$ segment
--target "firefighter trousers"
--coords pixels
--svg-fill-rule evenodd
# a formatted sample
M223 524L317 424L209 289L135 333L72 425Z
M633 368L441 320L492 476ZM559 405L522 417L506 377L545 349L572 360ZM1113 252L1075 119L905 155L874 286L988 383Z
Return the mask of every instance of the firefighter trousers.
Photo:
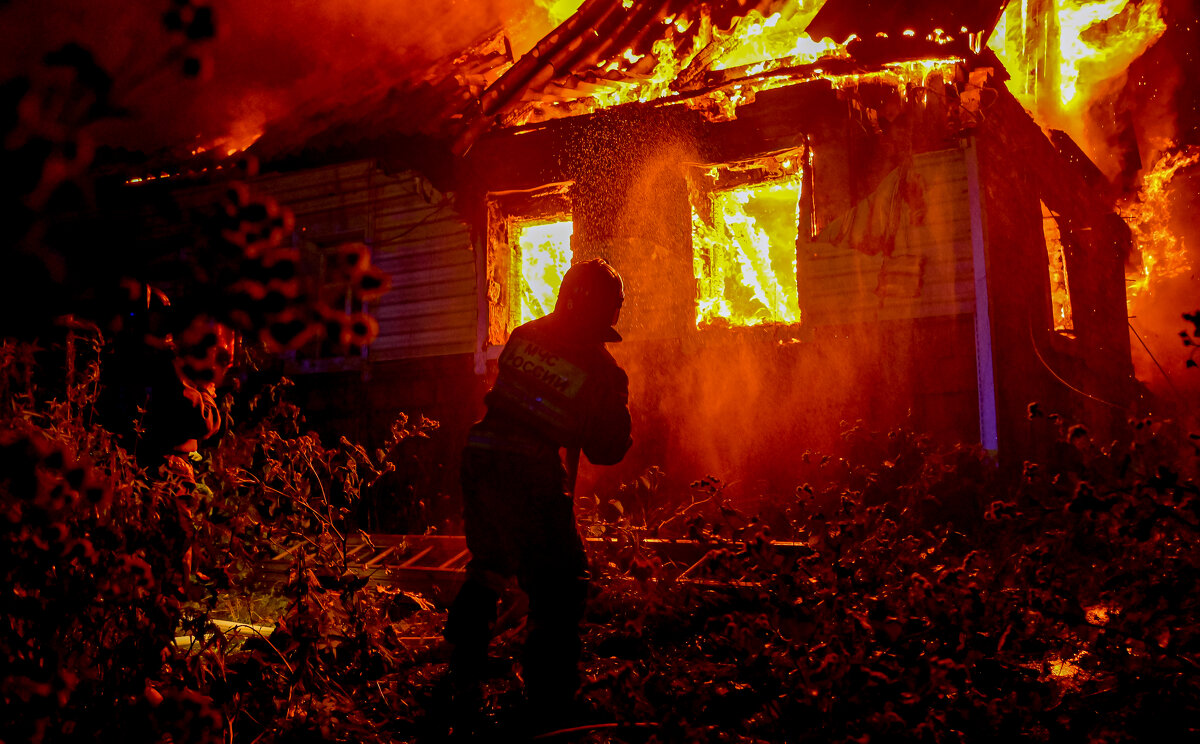
M533 454L500 451L468 446L463 455L462 476L466 541L472 555L465 583L450 608L444 635L452 645L451 670L457 684L472 685L482 679L487 660L487 647L504 583L513 576L529 599L526 642L521 656L527 695L534 706L554 706L571 701L579 687L580 623L585 607L588 577L586 559L576 525L572 498L564 491L565 471L556 451Z

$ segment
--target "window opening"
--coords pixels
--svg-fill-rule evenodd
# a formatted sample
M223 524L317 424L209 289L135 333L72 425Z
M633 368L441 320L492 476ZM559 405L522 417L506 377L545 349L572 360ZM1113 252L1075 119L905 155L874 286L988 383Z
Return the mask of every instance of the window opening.
M550 313L554 308L562 278L571 265L572 254L571 239L573 232L573 222L569 219L557 219L553 221L516 222L513 228L516 259L513 263L514 281L519 290L520 299L514 323L519 325Z
M796 246L803 160L800 149L793 149L740 162L690 167L688 177L692 209L693 266L696 283L696 327L756 326L770 324L792 324L800 322L796 273Z
M486 261L488 322L485 347L496 347L506 342L511 331L519 325L547 314L553 310L563 275L571 265L572 255L573 222L569 194L571 183L560 183L529 191L494 193L488 196L488 220Z
M1057 216L1049 209L1045 203L1041 202L1043 233L1047 251L1052 315L1054 331L1067 334L1074 332L1073 316L1064 247Z

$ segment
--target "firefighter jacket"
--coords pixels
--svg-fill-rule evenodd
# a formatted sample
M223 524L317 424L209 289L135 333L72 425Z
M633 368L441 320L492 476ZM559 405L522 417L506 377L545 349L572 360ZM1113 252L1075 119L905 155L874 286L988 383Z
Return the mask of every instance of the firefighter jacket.
M499 359L496 383L484 399L489 412L471 433L471 444L490 449L510 449L531 446L580 448L593 464L610 465L619 462L631 446L631 421L628 406L628 378L599 338L585 338L562 313L553 313L515 328Z

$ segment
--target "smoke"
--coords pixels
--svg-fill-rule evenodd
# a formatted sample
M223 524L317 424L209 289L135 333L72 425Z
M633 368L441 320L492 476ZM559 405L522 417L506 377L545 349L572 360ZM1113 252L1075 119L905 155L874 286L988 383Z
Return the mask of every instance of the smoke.
M129 113L124 121L98 129L95 135L104 143L148 152L164 148L183 153L220 142L243 147L263 128L303 110L334 111L363 97L367 92L415 85L427 77L453 74L446 61L465 48L503 29L518 55L553 27L548 10L533 0L362 0L350 3L333 0L256 0L252 2L213 0L218 36L194 47L207 60L200 80L189 80L180 73L179 59L170 57L173 40L162 23L163 13L173 6L169 1L133 3L105 0L46 3L18 0L0 9L0 63L7 76L32 72L45 53L73 40L87 47L115 79L114 97Z
M622 464L612 468L584 468L580 474L580 493L606 493L642 474L649 466L660 466L675 487L711 474L731 485L726 493L736 500L753 500L765 494L790 494L798 484L812 479L822 454L847 451L842 432L854 426L854 417L870 410L875 427L905 426L918 430L938 427L952 439L969 439L975 431L946 432L933 411L908 411L925 383L911 353L920 343L909 324L818 330L819 340L804 336L800 327L717 328L697 329L689 195L680 164L715 162L710 141L672 116L647 112L628 117L616 109L581 127L570 144L569 169L577 187L572 207L575 224L573 244L577 261L600 255L614 263L625 281L625 309L617 326L627 340L610 348L629 376L635 445ZM968 324L961 349L968 349L970 389L963 400L946 399L946 406L974 406L973 338Z

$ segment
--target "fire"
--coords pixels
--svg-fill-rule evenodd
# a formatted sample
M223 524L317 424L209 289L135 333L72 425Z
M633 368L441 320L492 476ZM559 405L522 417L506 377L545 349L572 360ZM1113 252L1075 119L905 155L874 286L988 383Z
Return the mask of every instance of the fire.
M661 98L674 94L670 87L691 55L678 58L673 42L669 39L660 39L653 44L652 49L656 62L651 74L635 84L617 84L621 86L597 93L593 100L596 108L605 108L633 102L644 102ZM622 60L627 63L640 61L642 57L633 54L631 50L626 50L619 59L611 62L605 67L606 71L611 72L620 68Z
M1129 0L1106 0L1098 3L1083 3L1076 7L1064 7L1059 9L1060 45L1060 99L1064 108L1071 107L1079 97L1079 80L1082 68L1087 65L1094 67L1090 76L1091 80L1103 81L1122 71L1166 31L1166 27L1160 15L1158 1L1131 4ZM1088 33L1097 27L1106 21L1104 34Z
M779 179L712 192L708 196L712 211L710 221L693 206L693 262L697 285L697 327L711 324L749 326L771 323L796 323L800 321L796 280L796 240L798 224L798 205L802 177L798 173Z
M535 4L545 11L550 21L553 25L557 25L568 19L582 5L582 0L535 0Z
M1119 610L1115 605L1099 604L1085 608L1085 618L1088 623L1098 626L1103 626L1107 624L1113 615L1118 614Z
M592 97L593 108L600 109L635 102L646 102L678 95L673 86L681 72L690 68L702 51L708 56L707 69L712 71L739 68L744 75L751 76L785 66L806 64L823 58L848 56L843 45L827 39L816 41L805 35L804 30L826 0L799 0L793 5L768 17L754 9L740 19L726 32L702 22L687 44L672 34L653 43L651 52L654 62L650 72L639 76L633 69L650 67L630 49L599 65L604 76L619 72L623 79L613 80L604 78L596 82L609 87ZM693 24L675 18L669 19L680 36L689 31Z
M1130 308L1140 296L1151 294L1155 280L1167 279L1189 272L1191 268L1183 240L1177 237L1170 224L1173 212L1168 186L1180 171L1200 163L1200 147L1192 147L1187 150L1169 153L1160 159L1150 171L1143 175L1143 184L1137 199L1121 209L1122 216L1131 227L1136 245L1141 255L1141 266L1127 274L1128 289L1127 296Z
M722 45L722 51L713 61L710 69L717 70L748 66L747 74L754 74L786 64L801 64L832 56L847 56L844 47L827 38L819 41L812 39L804 32L809 23L824 4L824 0L801 0L795 6L767 17L755 10L751 11L726 33L715 31L713 36Z
M1080 653L1069 659L1057 654L1053 654L1047 657L1043 666L1044 673L1049 677L1061 682L1071 680L1078 676L1082 670L1078 663L1083 657L1083 653Z
M571 239L573 232L573 221L538 221L514 224L518 256L515 262L520 292L519 324L544 316L553 310L562 278L571 265L572 254Z
M1042 202L1043 230L1047 251L1049 268L1054 330L1062 332L1070 332L1074 330L1073 319L1073 311L1070 296L1067 270L1061 234L1056 217L1050 211L1044 202Z
M1123 71L1166 31L1160 10L1161 0L1099 0L1062 0L1032 9L1028 3L1010 3L988 42L1011 75L1007 86L1029 108L1056 119L1081 109L1090 99L1095 89Z

